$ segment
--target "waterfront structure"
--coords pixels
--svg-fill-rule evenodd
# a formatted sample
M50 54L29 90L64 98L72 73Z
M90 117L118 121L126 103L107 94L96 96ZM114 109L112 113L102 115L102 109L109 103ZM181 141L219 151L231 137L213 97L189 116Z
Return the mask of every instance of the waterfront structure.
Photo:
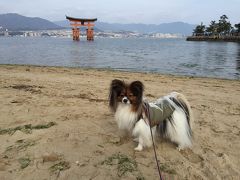
M90 19L82 18L77 18L66 16L66 20L67 18L70 22L71 27L72 25L72 34L73 40L78 41L80 40L80 27L85 26L83 27L87 27L86 32L87 36L87 40L89 41L93 41L94 39L94 31L93 26L94 28L94 22L97 21L97 18Z
M234 42L240 42L240 33L232 33L224 35L217 33L209 35L203 33L201 34L192 33L194 34L191 36L189 36L185 39L188 41L217 41Z

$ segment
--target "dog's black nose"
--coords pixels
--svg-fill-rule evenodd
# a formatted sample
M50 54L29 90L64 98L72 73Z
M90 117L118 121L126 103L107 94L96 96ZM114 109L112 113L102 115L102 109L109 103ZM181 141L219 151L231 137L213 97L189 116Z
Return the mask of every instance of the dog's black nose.
M127 98L123 98L123 103L127 103L128 101L128 99Z

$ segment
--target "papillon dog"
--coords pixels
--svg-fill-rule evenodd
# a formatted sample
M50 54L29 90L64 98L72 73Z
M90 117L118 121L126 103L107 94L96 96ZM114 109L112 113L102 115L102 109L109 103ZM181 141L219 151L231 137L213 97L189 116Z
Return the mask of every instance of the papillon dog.
M185 97L181 94L177 92L173 92L163 97L158 99L154 102L149 103L143 99L144 86L142 82L138 81L134 81L130 83L126 83L121 80L116 79L111 81L109 96L109 106L115 114L115 119L117 123L119 129L129 133L134 137L134 141L138 142L138 146L134 149L141 152L144 147L150 147L153 143L151 135L151 131L152 131L154 142L156 137L161 137L166 138L179 146L176 147L180 150L192 146L192 133L191 126L193 120L192 113L189 103Z

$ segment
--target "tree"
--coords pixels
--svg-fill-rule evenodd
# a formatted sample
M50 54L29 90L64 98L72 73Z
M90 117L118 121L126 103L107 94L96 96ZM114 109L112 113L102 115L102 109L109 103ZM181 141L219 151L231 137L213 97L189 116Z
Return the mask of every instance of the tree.
M221 34L226 34L230 33L230 32L232 28L232 27L230 22L227 22L228 18L226 15L222 15L220 18L218 25L218 27L217 32Z
M193 32L196 36L200 36L204 34L205 30L205 24L204 26L202 22L201 24L196 26L196 27L193 31Z
M239 33L240 33L240 23L234 25L236 29L236 32Z
M215 22L217 21L211 21L210 25L208 25L210 26L206 28L206 32L207 32L211 35L215 34L216 32L217 34L218 27L218 23Z

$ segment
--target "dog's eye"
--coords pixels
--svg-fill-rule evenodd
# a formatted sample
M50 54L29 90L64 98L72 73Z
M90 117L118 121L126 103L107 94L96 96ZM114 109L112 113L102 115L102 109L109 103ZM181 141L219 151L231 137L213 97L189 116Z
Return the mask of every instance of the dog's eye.
M133 94L129 94L129 97L133 97L134 95Z

